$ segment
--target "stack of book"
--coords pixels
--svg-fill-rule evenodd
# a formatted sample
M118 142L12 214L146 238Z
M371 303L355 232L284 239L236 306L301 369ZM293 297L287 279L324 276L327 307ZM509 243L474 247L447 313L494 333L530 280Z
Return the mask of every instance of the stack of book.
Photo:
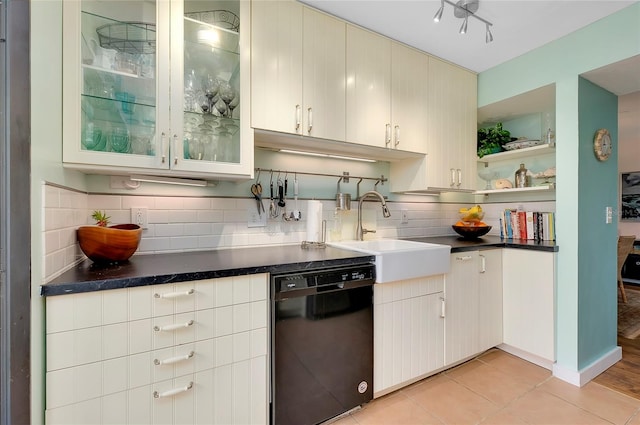
M501 226L500 233L501 238L512 239L551 240L555 240L556 236L555 227L555 212L524 211L512 209L505 209L501 214L500 222Z

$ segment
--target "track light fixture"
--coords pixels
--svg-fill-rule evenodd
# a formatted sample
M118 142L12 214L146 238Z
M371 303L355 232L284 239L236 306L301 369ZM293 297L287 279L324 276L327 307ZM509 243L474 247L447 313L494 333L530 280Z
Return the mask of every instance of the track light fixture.
M492 23L480 17L475 14L479 7L479 0L460 0L456 3L449 0L441 0L441 5L434 17L434 22L439 22L442 17L444 9L444 4L446 3L454 7L454 16L458 18L465 18L459 31L460 34L466 34L468 26L468 18L472 17L484 23L486 27L486 35L485 40L487 44L493 41L493 36L490 30Z

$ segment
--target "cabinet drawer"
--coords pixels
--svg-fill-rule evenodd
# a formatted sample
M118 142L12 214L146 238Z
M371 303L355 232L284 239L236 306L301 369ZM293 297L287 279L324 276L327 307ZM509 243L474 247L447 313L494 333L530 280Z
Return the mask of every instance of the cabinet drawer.
M267 355L257 357L219 367L208 369L166 380L67 405L49 405L46 411L46 421L47 425L79 423L85 424L93 423L144 424L171 423L245 424L267 424Z
M374 304L382 304L437 293L444 291L444 275L435 275L437 276L424 277L374 285Z

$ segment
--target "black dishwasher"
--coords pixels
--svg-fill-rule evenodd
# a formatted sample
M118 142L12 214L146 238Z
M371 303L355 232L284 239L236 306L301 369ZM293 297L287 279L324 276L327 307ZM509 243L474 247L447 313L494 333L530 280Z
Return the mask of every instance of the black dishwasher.
M373 284L375 280L375 265L369 263L363 264L271 275L271 425L311 425L320 423L352 409L372 399L373 395Z

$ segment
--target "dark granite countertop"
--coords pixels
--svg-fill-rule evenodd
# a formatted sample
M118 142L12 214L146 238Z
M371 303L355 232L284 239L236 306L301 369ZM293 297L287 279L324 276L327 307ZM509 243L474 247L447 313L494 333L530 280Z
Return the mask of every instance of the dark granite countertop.
M261 273L278 273L353 264L359 264L375 261L375 256L331 247L303 249L300 245L277 246L225 249L206 251L144 255L135 255L127 261L118 264L102 265L95 264L90 260L86 260L49 283L41 286L41 295L48 296L112 289L205 279Z
M297 245L290 245L226 249L191 252L144 255L135 255L128 261L117 264L105 265L94 264L91 260L86 260L49 283L41 286L41 295L49 296L177 282L261 273L278 273L370 262L375 260L375 256L332 247L304 249ZM459 252L482 249L499 248L516 248L555 252L559 250L553 241L513 240L504 240L494 236L486 236L470 242L452 234L452 236L409 238L413 241L448 245L452 247L450 252Z
M557 252L559 248L554 241L536 241L532 240L502 239L497 236L485 236L475 240L467 240L455 235L449 236L432 237L416 238L410 238L409 240L421 242L449 245L452 247L450 252L461 252L481 249L500 248L515 248L551 252Z

